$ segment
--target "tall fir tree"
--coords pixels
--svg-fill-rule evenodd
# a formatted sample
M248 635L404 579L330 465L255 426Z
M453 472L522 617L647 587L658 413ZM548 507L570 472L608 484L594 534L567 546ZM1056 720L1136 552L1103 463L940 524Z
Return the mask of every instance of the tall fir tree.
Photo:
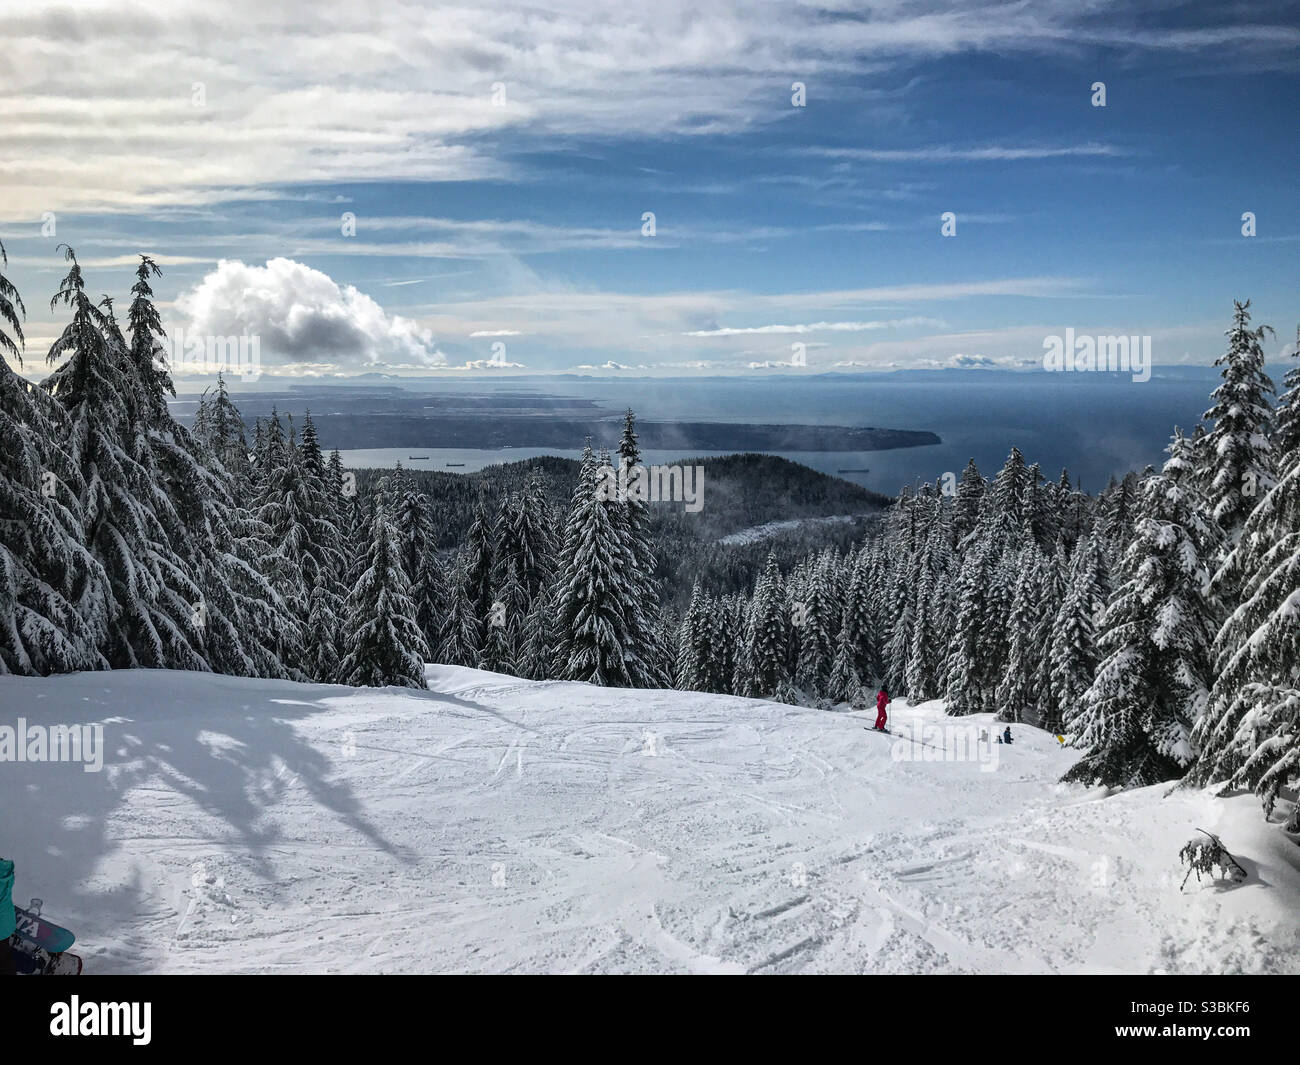
M476 505L466 544L465 595L472 608L478 630L477 646L481 649L486 635L486 628L494 599L493 586L497 538L496 528L488 515L485 497L481 493Z
M945 525L936 515L925 537L914 573L914 619L911 637L912 641L905 677L907 695L914 703L932 699L941 695L946 649L943 635L948 623L946 616L950 608L950 600L946 592L951 576L952 563L950 534Z
M1225 619L1215 638L1213 650L1217 671L1206 712L1198 721L1193 736L1199 755L1187 779L1194 784L1225 783L1230 787L1255 789L1270 814L1281 791L1300 776L1300 605L1300 448L1296 444L1278 457L1279 480L1252 512L1213 583L1239 589L1238 605ZM1300 808L1298 804L1287 828L1300 832Z
M758 579L748 620L743 658L747 672L744 688L738 693L757 697L772 698L788 671L786 650L789 642L789 617L781 574L774 554L769 552L763 572Z
M1038 723L1040 717L1039 660L1043 647L1037 640L1044 610L1043 588L1046 564L1035 542L1031 539L1019 553L1012 606L1008 620L1008 654L996 695L997 719L1001 721Z
M441 635L441 643L435 654L435 660L443 664L461 666L473 666L477 664L481 639L481 628L476 617L474 607L465 592L468 583L465 573L465 564L463 558L457 560L451 571L448 581L448 603L447 612Z
M990 617L992 588L1000 562L999 549L992 536L982 527L962 557L959 568L955 593L955 613L946 668L947 680L945 695L948 714L957 716L994 710L993 699L1000 676L999 663L988 653L987 642L991 632Z
M669 683L668 664L670 649L661 643L658 621L660 608L658 583L655 578L656 558L650 533L647 502L634 492L619 500L616 516L627 559L627 579L633 583L627 617L628 661L635 687L667 687ZM631 471L640 467L641 455L635 428L635 414L630 408L626 411L618 451L620 469Z
M1105 612L1099 646L1105 656L1066 739L1085 752L1081 759L1064 779L1113 787L1145 786L1181 776L1192 759L1191 729L1206 705L1210 674L1211 610L1203 595L1209 568L1201 547L1208 535L1195 486L1180 462L1144 479L1134 540L1122 559L1115 592Z
M956 489L953 510L951 528L954 547L961 545L978 526L980 513L987 488L987 482L978 469L972 457L964 469Z
M636 584L626 579L624 542L611 516L611 503L602 497L597 486L597 465L588 451L574 496L573 511L566 533L557 603L557 623L566 634L562 677L613 687L632 687L633 676L628 667L626 651L630 644L626 621L629 611L635 608ZM600 466L608 469L608 460L602 457Z
M46 674L100 668L106 664L98 650L108 612L106 574L82 544L85 535L79 503L82 488L77 467L61 442L68 438L69 426L62 407L52 402L44 391L31 388L10 368L4 357L6 352L21 365L24 339L20 316L26 312L16 287L0 272L0 440L0 584L0 673ZM4 247L0 242L0 265L7 265Z
M345 630L348 634L348 649L338 671L342 682L354 686L398 686L425 689L424 664L429 658L429 650L414 618L415 608L409 597L409 584L400 560L400 540L383 507L375 515L367 567L348 596L345 606Z
M1275 387L1266 372L1262 340L1270 331L1267 326L1250 328L1249 300L1234 303L1233 325L1227 332L1228 348L1214 363L1222 368L1222 382L1212 395L1214 404L1203 416L1212 423L1201 451L1207 465L1203 475L1211 515L1224 534L1225 550L1231 549L1255 504L1275 484L1273 456L1269 436L1273 416L1269 398Z
M107 577L107 595L93 600L107 603L108 614L92 616L91 625L104 636L99 652L114 667L143 667L205 670L209 667L202 653L202 594L170 542L168 528L154 507L170 505L155 489L142 408L145 402L144 388L111 315L90 301L75 253L64 245L69 269L50 305L52 310L63 304L72 317L51 347L46 361L57 366L42 385L63 408L68 420L69 454L78 475L78 509L84 517L85 544Z
M1097 634L1107 601L1107 590L1099 539L1089 537L1078 543L1071 564L1068 587L1061 605L1054 619L1048 654L1050 667L1049 712L1042 726L1050 732L1059 733L1063 730L1081 732L1081 726L1076 720L1083 709L1083 698L1093 681L1099 660Z

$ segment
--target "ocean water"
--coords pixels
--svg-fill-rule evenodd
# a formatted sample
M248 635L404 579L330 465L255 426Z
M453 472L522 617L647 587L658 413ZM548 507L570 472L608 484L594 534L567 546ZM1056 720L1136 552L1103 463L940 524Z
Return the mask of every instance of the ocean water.
M1065 468L1094 493L1110 478L1160 462L1175 423L1189 432L1206 409L1219 376L1211 367L1158 369L1149 381L1140 383L1122 375L943 371L804 378L792 377L681 379L533 378L477 385L479 391L522 390L592 399L611 414L609 438L595 443L614 446L619 430L618 412L631 405L643 419L658 420L822 424L929 430L941 436L940 445L872 452L780 452L786 457L832 475L845 468L866 468L869 473L843 475L876 491L894 495L904 484L960 472L971 457L985 474L995 473L1014 444L1052 480ZM399 460L410 467L472 472L494 463L517 461L541 454L580 455L580 440L571 451L512 447L498 450L405 448L353 450L342 454L346 464L389 468ZM645 461L665 464L686 457L680 453L649 452ZM427 460L410 460L409 455L429 455Z

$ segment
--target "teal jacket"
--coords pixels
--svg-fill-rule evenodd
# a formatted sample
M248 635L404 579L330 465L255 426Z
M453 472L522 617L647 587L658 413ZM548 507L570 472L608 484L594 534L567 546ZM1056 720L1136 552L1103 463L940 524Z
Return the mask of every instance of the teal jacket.
M16 926L12 894L14 882L14 863L9 860L0 858L0 941L7 939L14 933Z

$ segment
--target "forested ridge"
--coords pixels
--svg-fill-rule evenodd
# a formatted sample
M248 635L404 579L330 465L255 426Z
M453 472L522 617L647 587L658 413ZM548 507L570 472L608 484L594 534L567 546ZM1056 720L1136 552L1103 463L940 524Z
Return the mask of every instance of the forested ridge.
M1300 772L1300 369L1286 373L1280 395L1264 368L1264 327L1252 326L1248 302L1235 304L1217 387L1200 424L1173 433L1164 465L1114 481L1094 499L1064 472L1048 478L1015 447L992 479L975 468L906 490L861 539L795 557L717 545L718 536L781 510L866 513L878 504L869 492L760 455L707 461L706 509L694 515L600 493L601 469L641 461L634 414L628 411L616 448L587 448L580 464L544 459L476 477L344 470L338 451L324 455L313 420L270 417L247 427L221 380L204 397L190 429L171 417L162 327L150 283L160 268L142 255L123 316L110 298L92 299L72 249L65 249L68 270L50 304L65 321L46 357L51 372L34 386L0 363L0 671L27 675L138 666L365 685L422 686L426 661L634 688L678 687L822 706L861 705L879 683L915 701L944 698L949 715L983 712L1056 731L1084 753L1067 778L1119 788L1180 779L1256 790L1269 813ZM26 358L21 294L0 274L0 347L18 362Z

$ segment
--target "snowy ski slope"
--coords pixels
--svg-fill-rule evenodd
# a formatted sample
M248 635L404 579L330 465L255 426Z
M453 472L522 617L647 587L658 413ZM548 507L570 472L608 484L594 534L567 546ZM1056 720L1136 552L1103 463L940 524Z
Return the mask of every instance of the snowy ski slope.
M1055 783L1075 756L1047 734L1017 726L1012 748L978 746L985 763L937 758L962 738L930 734L923 749L863 730L864 717L698 693L620 691L430 666L430 692L310 685L161 671L128 671L37 679L0 677L0 725L103 723L107 758L98 774L74 764L0 763L0 853L17 861L16 898L43 897L47 915L76 931L87 972L1150 972L1300 972L1300 849L1263 821L1256 800L1154 788L1113 796ZM1198 826L1218 833L1253 875L1233 889L1191 881L1183 894L1177 851ZM940 704L895 705L895 725L988 725L944 718Z

